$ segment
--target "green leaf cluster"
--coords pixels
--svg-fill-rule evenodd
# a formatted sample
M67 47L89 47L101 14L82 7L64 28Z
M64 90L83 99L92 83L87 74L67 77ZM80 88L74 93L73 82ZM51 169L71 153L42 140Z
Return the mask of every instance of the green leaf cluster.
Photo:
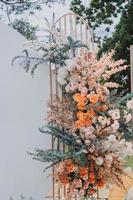
M100 57L103 53L108 52L112 49L116 50L114 57L115 60L121 59L125 59L126 62L129 66L130 62L130 47L133 43L133 27L132 23L133 19L133 0L126 0L128 1L122 0L110 0L112 1L104 0L91 0L89 6L85 6L81 0L72 0L71 5L71 10L77 14L82 16L86 18L87 19L89 24L93 29L96 35L95 36L95 40L99 42L100 42L99 47L100 49L98 53L98 57ZM116 80L122 87L119 88L118 91L119 94L124 95L129 92L130 92L131 87L130 86L130 68L128 68L128 69L116 74L111 77L111 81ZM114 21L118 21L118 25L115 27L115 31L113 33L109 30ZM101 39L102 35L98 36L99 29L103 31L104 31L105 35L104 39ZM110 31L111 34L107 33ZM105 27L106 30L102 30L105 28L104 27ZM116 20L114 19L117 18Z
M19 20L17 19L12 23L9 25L12 27L25 37L26 39L30 40L34 40L38 39L36 38L36 34L37 26L33 26L28 22L26 21L28 20L22 19Z
M80 41L79 40L75 41L73 40L71 36L68 36L67 39L66 43L57 43L55 39L54 38L50 45L50 48L47 48L40 46L40 48L38 48L38 51L41 50L43 51L43 56L41 57L31 57L26 49L22 52L25 54L21 56L17 56L13 59L12 64L13 66L13 64L16 59L20 59L24 62L21 63L24 64L24 68L26 71L27 73L30 69L31 71L31 75L33 76L35 71L39 65L40 65L47 62L61 66L61 67L65 65L66 60L71 58L71 56L75 56L75 53L76 49L81 48L83 47L88 49L88 47ZM34 60L34 64L32 64L33 62Z
M39 129L41 133L50 134L53 138L58 140L58 142L63 143L68 146L68 151L66 152L62 151L64 150L54 149L50 149L46 150L38 149L35 150L35 153L31 153L27 152L32 156L32 158L41 162L53 163L48 167L46 169L63 161L67 159L71 159L75 161L81 165L85 165L85 156L84 149L85 151L85 146L86 145L77 143L77 136L75 136L71 134L67 131L52 125L47 125L47 126L40 129Z

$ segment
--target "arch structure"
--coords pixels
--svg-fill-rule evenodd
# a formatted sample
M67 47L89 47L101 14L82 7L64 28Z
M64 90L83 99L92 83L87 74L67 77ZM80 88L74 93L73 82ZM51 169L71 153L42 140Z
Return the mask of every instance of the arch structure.
M51 32L54 33L54 37L55 37L57 41L66 41L66 40L69 35L75 41L79 40L80 41L84 44L86 44L89 48L90 52L93 52L94 48L94 40L93 33L89 25L85 19L84 18L73 13L68 13L62 16L58 19L56 21L52 27L52 28ZM49 63L50 83L50 95L51 103L53 99L52 98L53 94L59 96L63 95L62 94L61 88L59 86L57 82L57 69L59 66ZM56 181L53 175L52 182L52 188L51 190L45 198L45 199L56 200L56 199L61 200L68 200L68 198L66 195L67 188L60 188L56 182ZM64 144L59 144L59 141L52 137L52 149L61 149L65 152L66 148ZM55 169L53 166L52 173L53 174L55 173ZM77 55L78 54L78 50L74 53ZM76 197L75 197L71 199L75 199L79 199Z
M87 45L89 47L90 51L93 51L94 49L94 39L93 32L88 23L84 18L74 13L68 13L62 16L55 22L54 26L55 32L60 31L57 33L60 38L65 38L65 39L69 36L70 36L75 40L79 40L83 43Z

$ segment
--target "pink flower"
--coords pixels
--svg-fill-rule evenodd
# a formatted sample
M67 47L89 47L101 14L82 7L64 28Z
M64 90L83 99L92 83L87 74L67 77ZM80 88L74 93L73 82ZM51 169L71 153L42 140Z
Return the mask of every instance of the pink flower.
M83 190L85 189L81 189L79 192L80 197L81 196L84 196L85 191Z
M75 188L70 188L69 195L70 196L72 196L70 197L74 196L78 194L78 190Z
M94 133L95 129L93 126L88 126L87 128L83 128L82 131L86 134L90 134Z
M72 184L73 184L73 186L77 188L81 188L82 187L82 183L81 179L75 179Z
M81 94L84 95L86 95L88 93L88 89L85 87L84 86L81 90Z
M83 87L84 89L84 84L82 83L81 82L78 86L79 91L82 91Z
M78 85L79 84L74 83L70 85L70 89L71 91L75 91L77 89Z
M83 189L86 190L88 188L89 184L89 182L87 180L84 184Z

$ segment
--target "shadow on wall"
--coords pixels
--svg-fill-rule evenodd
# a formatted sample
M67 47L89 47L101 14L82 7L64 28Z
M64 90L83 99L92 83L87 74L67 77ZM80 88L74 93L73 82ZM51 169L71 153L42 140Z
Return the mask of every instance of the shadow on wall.
M45 167L41 163L32 160L30 156L25 152L29 151L33 151L33 149L37 147L44 148L49 148L50 144L50 140L48 136L41 135L37 129L44 124L44 120L46 116L47 111L47 107L46 103L49 97L49 93L48 66L42 66L36 71L35 78L32 78L30 74L26 74L24 70L16 63L14 67L11 67L11 62L14 57L15 56L21 53L22 47L26 40L17 32L9 27L5 25L0 22L0 132L1 136L0 143L0 156L1 160L0 169L0 199L5 200L9 199L11 195L14 200L18 199L22 191L26 197L33 196L35 200L43 200L45 196L49 190L50 186L50 179L45 177L49 174L43 174L43 170Z

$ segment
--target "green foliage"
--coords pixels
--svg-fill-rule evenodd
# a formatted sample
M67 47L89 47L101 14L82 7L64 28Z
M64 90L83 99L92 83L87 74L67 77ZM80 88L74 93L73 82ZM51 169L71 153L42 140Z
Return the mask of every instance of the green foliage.
M44 63L48 62L62 66L63 66L65 65L65 61L71 57L71 52L72 52L74 57L76 49L83 47L88 49L88 47L80 41L79 40L75 41L71 38L73 37L68 36L67 39L66 43L57 43L55 39L50 43L49 42L49 47L45 46L45 44L41 45L40 46L37 50L38 52L41 51L43 52L43 56L41 57L31 57L26 49L24 51L23 50L24 56L17 56L13 59L12 64L13 66L13 64L16 59L21 59L24 61L23 64L25 63L24 68L26 71L27 73L30 69L31 71L31 75L33 76L35 71L39 65L40 65ZM32 66L32 62L34 61L34 63ZM34 48L34 43L33 46Z
M41 128L39 129L41 133L49 134L57 138L62 142L65 144L70 146L76 149L76 148L80 148L81 146L81 145L77 144L76 139L78 138L76 138L71 134L68 132L56 127L52 125L47 125L47 128L43 129L45 128ZM83 144L82 146L83 147Z
M111 1L105 0L98 1L100 0L91 0L89 6L90 7L87 7L84 5L82 0L72 0L71 3L71 7L70 7L72 11L79 15L84 16L88 21L91 27L92 27L95 29L103 24L106 24L110 26L113 22L112 17L117 17L118 13L119 13L123 10L125 10L127 5L129 1L121 0L115 0Z
M73 159L77 158L84 153L81 151L83 150L77 151L72 150L65 153L65 152L57 150L46 150L36 149L35 152L37 153L30 153L28 151L28 155L29 154L33 157L33 159L37 160L41 162L51 162L56 164L64 160L71 159L69 158Z
M31 24L27 22L27 19L24 20L22 16L27 15L34 15L36 11L37 12L43 9L45 5L46 6L49 6L54 3L64 3L65 0L0 0L0 19L4 19L4 21L7 21L9 25L11 25L27 38L30 39L35 39L35 37L34 33L36 29L37 28L31 25ZM14 22L14 17L16 18Z
M133 157L126 157L125 161L126 159L126 167L131 167L133 170Z
M21 20L16 19L10 26L14 28L15 29L26 38L29 40L35 40L36 38L35 31L36 33L37 27L35 26L33 26L28 22L24 19L19 19Z
M60 2L64 3L64 1L62 0L0 0L0 6L1 4L0 8L2 11L5 7L3 6L8 6L9 14L21 14L26 11L30 13L28 14L35 14L33 13L37 10L41 10L44 5L46 5L50 3Z
M115 31L111 37L107 38L104 39L102 46L98 54L99 58L100 57L102 53L110 51L111 49L115 49L116 53L115 52L114 58L115 60L124 58L126 60L127 64L130 64L130 45L132 45L133 43L133 36L132 38L133 32L133 27L132 23L133 19L133 1L131 1L128 5L126 10L123 11L119 24L116 26ZM119 81L117 82L121 85L123 85L123 87L119 89L119 92L124 94L122 95L124 95L130 91L130 67L129 69L118 74L113 77L115 79Z
M68 146L69 150L66 152L65 152L62 150L51 149L47 150L36 149L35 152L36 153L31 153L27 152L32 156L32 158L41 162L42 162L53 163L45 169L45 170L54 165L55 165L60 162L67 159L72 159L76 161L77 163L81 163L81 165L84 165L85 160L85 156L84 149L85 151L85 146L82 142L81 144L77 143L77 136L74 136L68 132L61 129L52 125L47 125L44 130L44 128L39 129L41 133L49 134L62 143L63 143Z
M119 99L119 97L116 103L116 106L119 108L124 108L125 105L128 100L132 99L133 95L133 93L127 93L129 94L125 94L127 95L123 97Z
M102 46L100 46L100 50L98 54L98 58L99 57L104 53L110 51L111 49L115 49L116 51L114 58L116 60L121 59L125 59L128 65L129 63L130 65L130 45L133 44L133 27L132 23L133 19L133 1L131 0L126 1L124 0L110 0L112 1L104 0L101 1L97 0L92 0L90 3L89 7L85 7L82 2L81 0L72 0L71 6L71 10L72 10L77 14L84 16L88 21L90 25L95 31L95 34L97 29L97 28L101 28L105 27L106 31L109 32L110 28L113 23L114 18L120 18L117 16L121 16L120 21L116 27L114 32L111 37L105 37L102 43ZM124 95L129 92L130 92L130 68L128 68L128 69L111 77L111 80L117 80L117 81L122 87L119 88L118 93ZM98 37L94 39L101 42L101 39Z

